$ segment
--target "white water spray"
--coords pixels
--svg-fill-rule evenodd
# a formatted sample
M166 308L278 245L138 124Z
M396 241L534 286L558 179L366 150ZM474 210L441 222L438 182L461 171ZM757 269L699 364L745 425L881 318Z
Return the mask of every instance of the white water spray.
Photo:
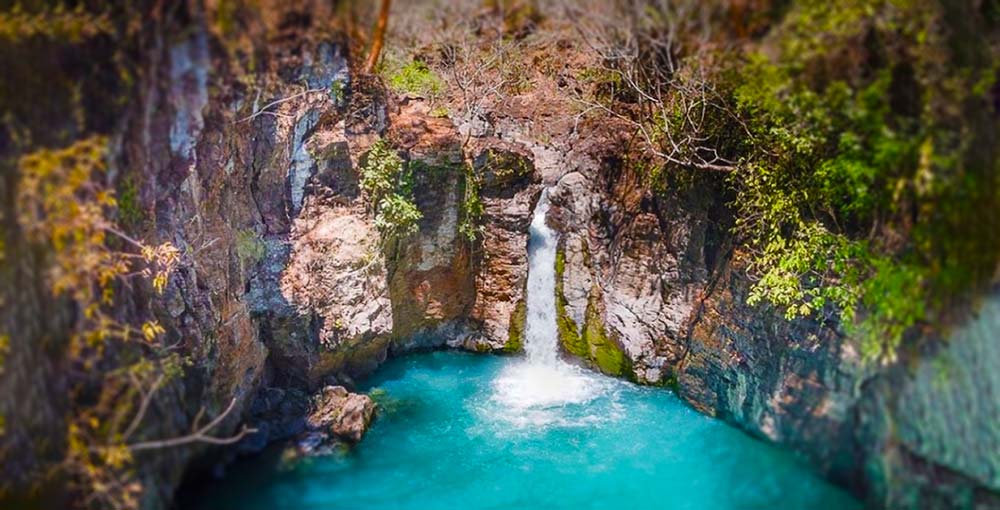
M571 411L570 406L587 403L603 394L609 383L560 359L558 351L558 334L555 295L555 268L557 235L546 223L549 202L546 190L537 204L530 227L529 251L528 256L529 262L526 299L527 305L524 346L526 358L507 366L494 383L494 394L491 400L499 406L500 419L518 426L577 425L592 422L595 417Z
M558 335L555 296L555 270L557 235L546 223L549 201L546 191L541 197L535 209L529 231L528 263L529 261L526 296L527 306L524 347L529 363L553 367L562 364L558 357Z

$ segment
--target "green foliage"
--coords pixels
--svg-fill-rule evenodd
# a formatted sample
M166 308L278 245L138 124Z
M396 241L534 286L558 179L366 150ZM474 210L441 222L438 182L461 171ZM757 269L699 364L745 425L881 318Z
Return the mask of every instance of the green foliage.
M145 218L145 214L140 205L137 186L134 176L128 175L119 182L117 193L117 199L119 219L120 223L124 226L132 228L141 225Z
M387 196L380 201L375 222L376 228L386 237L392 239L405 238L414 234L418 231L418 222L422 218L422 214L413 202L404 196L395 193Z
M375 206L375 225L385 241L392 241L405 238L417 232L422 214L412 200L412 176L409 168L385 140L379 140L370 149L361 170L361 187Z
M361 169L361 178L360 185L363 191L368 194L371 201L376 204L387 194L395 190L399 184L400 175L402 174L404 162L385 140L380 139L372 146L367 154L366 159Z
M473 167L466 167L464 193L463 200L461 206L461 219L458 229L460 234L464 236L469 242L474 242L481 234L483 230L483 225L481 224L484 207L480 195L478 178Z
M346 96L346 88L344 84L341 80L334 80L331 84L329 91L329 94L331 99L335 105L341 105L344 103Z
M441 95L445 89L445 82L427 66L424 62L412 60L402 65L390 63L385 65L382 70L382 74L387 77L389 86L396 92L400 94L411 94L433 99Z
M955 138L954 132L988 133L990 121L974 111L988 109L988 102L974 94L983 88L983 70L940 60L957 45L939 37L944 7L928 3L859 0L846 2L806 2L795 7L772 37L781 54L772 59L756 53L737 69L732 100L748 131L740 164L730 181L736 192L737 229L750 251L751 270L758 278L748 298L751 304L766 302L781 308L789 318L836 312L842 324L860 339L864 357L871 360L892 360L905 332L930 314L929 305L941 305L979 282L988 281L1000 254L998 236L979 227L998 224L996 155ZM843 61L842 47L874 55ZM881 46L863 45L862 38L874 33Z
M108 16L104 14L94 14L87 11L84 3L77 4L75 8L68 8L62 3L33 12L24 9L20 3L16 3L8 10L0 11L0 41L17 42L34 37L41 37L75 44L97 35L111 33L113 28Z
M260 262L264 258L266 251L266 246L263 240L257 234L253 229L244 229L237 232L235 242L235 247L237 255L243 265L254 265Z

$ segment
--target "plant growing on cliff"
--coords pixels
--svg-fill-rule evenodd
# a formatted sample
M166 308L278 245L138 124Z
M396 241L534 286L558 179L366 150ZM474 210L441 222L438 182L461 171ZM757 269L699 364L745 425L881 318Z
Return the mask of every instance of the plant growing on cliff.
M995 90L997 70L982 12L961 3L854 0L846 2L801 2L752 22L768 37L742 48L728 34L745 32L745 26L725 27L725 8L697 2L679 2L655 16L642 9L622 27L610 27L591 35L606 75L582 103L631 124L648 153L658 157L667 170L708 171L722 175L734 197L735 229L754 281L748 302L774 304L789 319L810 316L837 319L860 343L866 360L891 362L906 332L990 282L1000 254L1000 187L998 159L989 138L996 130L988 90Z
M361 170L361 179L360 186L374 206L375 216L375 225L382 237L384 244L405 238L416 233L422 214L411 199L412 187L410 172L405 163L386 141L380 139L372 147L367 154Z
M132 452L170 446L198 440L223 441L209 436L200 428L186 436L157 440L136 440L142 433L141 425L152 400L160 388L179 373L185 360L163 341L166 331L154 317L133 321L115 304L118 291L129 286L148 285L155 296L164 292L174 269L181 263L180 251L169 242L151 245L125 234L112 219L119 216L113 190L104 185L106 140L96 135L59 150L42 149L19 158L18 220L25 237L43 253L48 270L46 280L53 296L67 298L77 311L66 350L69 360L81 375L74 379L72 416L67 431L67 454L61 466L89 496L83 506L118 509L136 507L141 486L130 469Z
M383 75L387 76L389 85L396 93L417 95L430 99L435 99L445 91L445 84L441 78L423 62L412 60L403 64L395 63L389 63L383 71Z
M471 165L466 167L464 193L461 210L461 217L458 229L460 234L464 236L470 243L475 242L478 237L482 234L483 226L481 223L484 209L479 190L479 179L474 169Z
M263 240L251 229L244 229L237 232L236 237L235 245L237 256L243 265L253 265L259 263L264 257L266 253L266 246Z
M404 163L402 159L389 145L383 138L374 143L367 153L365 161L361 168L361 177L360 186L367 195L372 203L377 204L383 197L397 188Z
M126 227L135 227L140 225L144 219L145 215L140 206L139 201L138 187L134 176L128 175L121 179L119 183L116 198L119 220L122 225Z
M378 213L375 220L375 225L385 239L399 239L408 237L416 233L418 229L418 223L422 215L413 202L407 198L398 194L390 194L381 200L378 207Z
M958 116L936 107L943 97L953 98L956 89L973 90L983 74L974 51L951 85L931 62L948 52L940 23L950 6L885 2L851 2L841 5L806 3L792 11L778 32L781 55L776 61L756 54L739 70L740 84L734 90L735 105L750 131L752 141L743 163L732 176L738 213L737 228L752 253L751 268L758 278L749 297L752 303L767 301L784 309L788 318L835 312L844 326L860 339L864 356L870 360L892 361L905 331L928 317L928 305L941 306L990 277L996 265L1000 240L995 232L973 232L979 222L998 223L996 160L982 154L982 148L954 141L953 130L984 132L980 111L986 102L966 93L966 105L981 104ZM881 65L871 70L837 64L840 55L830 48L850 47L870 33L908 50L904 55L889 54Z

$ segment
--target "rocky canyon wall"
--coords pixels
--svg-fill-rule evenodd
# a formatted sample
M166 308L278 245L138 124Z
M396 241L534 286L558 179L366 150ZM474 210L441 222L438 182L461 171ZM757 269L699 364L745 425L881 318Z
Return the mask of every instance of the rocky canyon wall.
M309 411L308 393L368 374L393 353L448 346L481 351L509 352L518 349L515 317L523 298L527 228L538 184L530 160L510 146L484 139L467 149L451 121L431 114L425 100L392 97L378 80L352 77L343 40L327 29L333 12L327 3L304 1L270 5L240 14L243 35L222 34L212 20L219 17L196 1L159 14L142 44L141 80L112 131L111 185L133 189L137 220L125 226L133 236L153 242L169 241L182 250L182 260L160 298L151 299L147 288L130 290L120 314L126 321L154 318L166 328L167 341L190 361L181 375L157 391L145 417L140 439L173 438L188 433L199 415L217 416L232 402L233 410L212 433L224 438L245 421L259 429L236 449L245 451L300 431ZM41 266L29 268L28 246L12 243L7 253L18 265L5 265L4 282L29 290L18 302L4 302L4 326L14 339L2 378L7 432L1 437L7 495L27 505L66 505L55 492L47 496L38 486L64 454L70 379L64 375L75 361L63 350L72 306L49 297ZM413 174L412 197L421 214L417 233L390 248L380 242L372 208L358 188L364 155L378 139L385 139ZM134 459L144 508L166 508L193 459L212 459L203 443L137 454ZM483 195L483 227L474 240L458 231L468 188Z
M345 42L326 28L333 13L324 2L297 1L266 6L243 20L245 33L231 40L219 33L197 1L169 14L149 37L142 82L113 132L113 181L134 183L140 215L129 231L150 241L171 241L184 255L161 300L136 289L122 311L125 316L157 318L191 364L153 400L143 437L169 437L188 432L201 409L213 417L235 401L234 411L215 432L229 435L245 420L262 430L239 446L247 451L302 430L309 394L328 385L350 385L392 355L419 349L447 347L502 353L519 351L524 322L528 224L542 187L550 187L551 224L561 233L555 270L560 339L567 354L603 372L645 384L668 386L695 408L801 453L823 473L884 508L997 506L1000 487L1000 343L1000 294L995 294L944 338L929 338L890 367L864 366L850 341L832 324L806 320L786 321L777 310L745 304L751 282L744 259L728 234L731 220L721 175L680 177L654 193L629 164L621 125L575 125L558 105L525 99L488 120L441 117L421 97L392 95L378 80L351 75ZM15 487L25 487L60 458L71 360L59 351L72 309L49 296L28 246L14 242L6 251L19 265L4 266L3 283L25 291L3 306L4 327L13 333L0 399L8 428L1 438L5 473L18 473ZM392 247L383 245L360 183L365 154L378 139L385 139L413 171L412 198L421 214L417 233ZM202 444L136 456L145 509L167 508L184 473L207 449ZM470 192L482 203L473 240L461 232ZM330 389L320 396L347 398Z
M786 320L778 309L746 304L752 282L744 255L731 244L724 192L713 178L682 180L661 193L642 195L628 169L612 158L602 169L586 164L561 176L553 189L553 215L561 233L557 289L560 311L560 333L564 350L594 368L643 383L668 385L697 410L730 422L752 434L798 452L827 477L851 489L877 508L989 508L998 504L997 426L1000 409L993 369L1000 347L995 341L997 294L989 296L943 335L922 337L890 367L863 363L854 342L840 331L834 320Z

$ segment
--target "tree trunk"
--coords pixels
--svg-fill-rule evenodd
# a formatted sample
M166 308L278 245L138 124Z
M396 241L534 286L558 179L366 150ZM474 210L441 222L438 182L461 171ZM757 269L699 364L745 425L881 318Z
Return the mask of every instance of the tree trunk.
M372 73L378 61L384 42L385 34L388 22L391 0L382 0L379 14L374 31L371 49L365 66L363 71L366 75Z

